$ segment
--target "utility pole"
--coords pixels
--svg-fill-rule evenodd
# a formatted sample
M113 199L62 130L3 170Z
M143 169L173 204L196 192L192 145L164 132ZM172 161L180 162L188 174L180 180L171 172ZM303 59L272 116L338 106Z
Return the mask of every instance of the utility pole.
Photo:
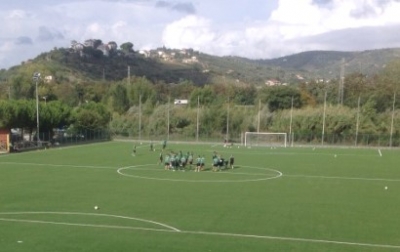
M39 104L38 87L38 83L40 79L40 75L42 75L38 72L35 72L33 76L33 80L35 81L36 91L36 108L37 126L36 133L37 147L41 146L40 145L39 132L40 132L39 123Z
M228 143L229 139L229 116L230 104L229 106L230 101L230 97L228 97L228 101L227 112L227 118L226 133L226 140Z
M260 126L261 112L261 100L259 99L258 114L258 121L257 128L257 132L260 132Z
M338 104L343 104L344 92L344 78L345 64L345 60L343 57L342 59L340 71L339 89L338 100Z
M142 114L141 109L141 102L142 96L140 93L139 100L139 132L138 137L139 135L139 141L141 141L141 118Z

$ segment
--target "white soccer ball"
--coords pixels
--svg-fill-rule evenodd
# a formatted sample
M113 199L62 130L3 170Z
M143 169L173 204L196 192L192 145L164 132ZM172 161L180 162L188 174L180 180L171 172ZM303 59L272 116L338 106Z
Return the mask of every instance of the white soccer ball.
M97 210L100 208L98 206L94 206L94 209Z
M384 189L387 190L388 188L386 185Z

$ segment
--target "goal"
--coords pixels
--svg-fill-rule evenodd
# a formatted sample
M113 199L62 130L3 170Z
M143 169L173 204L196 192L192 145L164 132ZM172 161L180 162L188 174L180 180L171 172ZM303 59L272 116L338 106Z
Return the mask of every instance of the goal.
M244 141L244 145L248 147L258 146L263 147L287 147L287 133L278 133L256 132L245 132Z

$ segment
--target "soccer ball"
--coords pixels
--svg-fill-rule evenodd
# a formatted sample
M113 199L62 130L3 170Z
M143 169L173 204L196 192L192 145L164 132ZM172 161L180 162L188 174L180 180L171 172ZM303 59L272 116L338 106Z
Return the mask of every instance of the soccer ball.
M386 185L384 189L387 190L388 188Z
M98 206L94 206L94 209L97 210L100 208Z

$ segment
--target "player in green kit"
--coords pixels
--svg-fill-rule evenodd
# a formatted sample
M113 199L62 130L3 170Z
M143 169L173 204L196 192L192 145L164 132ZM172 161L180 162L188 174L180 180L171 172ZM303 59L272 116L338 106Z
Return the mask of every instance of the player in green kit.
M176 168L176 157L174 153L172 153L170 157L170 170L171 168L174 172Z
M134 145L132 152L132 156L136 156L136 145Z
M161 151L159 155L159 160L158 164L162 164L163 160L163 154Z
M204 170L205 163L205 159L203 155L201 158L200 165L200 170Z
M165 154L164 162L164 166L165 170L169 170L170 168L170 156L168 153L166 156Z
M199 155L196 160L196 165L195 172L200 172L201 164L201 159L200 155Z

